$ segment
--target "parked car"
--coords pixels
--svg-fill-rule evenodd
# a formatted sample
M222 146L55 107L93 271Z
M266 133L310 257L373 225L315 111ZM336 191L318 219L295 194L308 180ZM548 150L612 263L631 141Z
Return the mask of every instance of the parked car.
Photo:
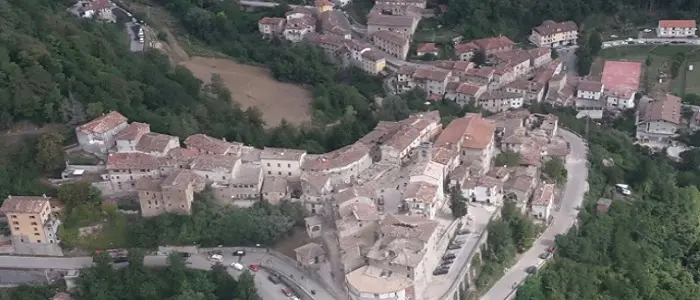
M537 271L537 267L535 266L531 266L527 268L526 271L529 274L535 274Z
M451 259L447 260L442 260L440 264L442 265L440 266L448 266L452 264L453 262L454 264L454 259Z
M270 275L266 278L268 278L268 280L274 284L279 284L280 282L280 280L278 276L274 275Z
M448 245L447 249L450 250L456 250L461 248L463 246L459 244L451 244L449 245Z
M248 269L254 272L255 272L259 271L260 267L259 265L252 264L248 266Z
M292 297L293 295L291 291L286 287L285 287L281 289L282 293L286 296L288 297Z
M556 250L556 246L551 246L547 248L547 252L552 253Z
M456 257L456 255L452 253L448 253L442 256L443 261L444 260L455 259Z
M545 252L539 255L540 260L541 259L545 259L545 260L550 258L551 257L551 253L549 252Z
M446 267L441 267L434 270L433 275L435 275L435 276L447 274L449 271L449 267L445 268Z
M233 256L245 256L246 253L245 250L237 250L232 253Z
M210 261L221 262L223 261L223 256L219 254L213 254L209 256L209 259Z
M462 229L457 231L457 235L463 235L471 233L472 232L468 229Z
M239 271L242 271L244 267L243 266L242 264L235 262L233 263L231 263L230 266L235 269Z

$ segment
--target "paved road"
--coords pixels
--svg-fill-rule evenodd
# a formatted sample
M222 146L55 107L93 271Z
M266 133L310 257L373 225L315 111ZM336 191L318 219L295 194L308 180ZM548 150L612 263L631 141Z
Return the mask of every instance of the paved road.
M603 49L613 47L626 46L649 45L690 45L700 45L700 39L696 38L651 38L631 39L608 41L603 42L602 47Z
M0 256L0 268L17 269L76 269L90 267L93 263L91 257L34 257L12 256ZM254 253L248 252L240 262L247 267L251 264L263 264L281 272L291 277L306 290L314 290L318 300L335 299L317 283L305 277L301 270L283 260L265 253ZM282 284L276 285L266 279L268 274L262 270L256 273L255 281L259 294L263 300L290 300L281 293ZM209 270L213 263L207 260L205 253L191 256L188 260L188 267L196 269ZM155 267L167 265L167 256L145 256L144 265ZM239 258L232 256L233 248L222 248L224 259L223 263L228 266ZM229 273L237 278L241 272L229 267Z
M574 223L578 214L578 208L582 203L587 183L587 175L588 171L587 162L587 147L583 140L574 134L560 129L560 135L569 142L571 148L571 152L566 161L566 167L568 174L567 183L564 191L560 210L554 213L554 219L552 223L534 244L532 248L522 255L520 259L486 294L481 297L481 300L498 300L511 299L515 294L513 291L514 284L519 283L526 279L527 275L525 269L530 266L536 265L540 265L544 262L537 256L546 251L546 248L554 244L554 239L557 235L565 233Z

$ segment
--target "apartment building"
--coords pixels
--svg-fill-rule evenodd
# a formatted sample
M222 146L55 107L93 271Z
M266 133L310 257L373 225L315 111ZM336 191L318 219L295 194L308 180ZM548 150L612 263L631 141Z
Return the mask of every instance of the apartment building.
M372 164L372 159L370 155L370 149L366 146L358 142L330 152L320 155L306 155L301 167L302 172L317 173L325 174L329 176L333 185L350 183L355 181L361 173L368 169Z
M531 104L538 103L544 99L545 94L545 90L546 85L538 82L521 79L512 82L505 86L505 91L511 93L515 93L524 95L524 103Z
M45 196L15 196L9 195L0 208L0 212L4 213L10 228L10 232L13 248L15 254L62 256L62 251L59 246L60 240L57 233L61 221L51 211L50 198Z
M264 179L262 167L256 164L242 164L236 167L232 178L227 181L221 181L212 183L211 187L215 198L223 205L233 205L243 207L249 207L261 199L260 192L262 188Z
M660 20L657 27L656 31L658 37L663 38L678 38L695 37L697 29L697 24L695 20Z
M491 67L485 67L481 66L483 67L469 69L462 77L463 80L477 85L488 85L494 80L495 74L495 69Z
M201 154L203 154L233 156L240 156L243 144L235 142L228 142L224 139L217 139L204 134L196 134L188 137L184 140L184 143L187 148L194 150Z
M533 28L529 39L531 42L539 47L547 47L554 48L569 45L576 45L578 36L578 26L573 21L557 22L550 20L546 20L539 26Z
M332 10L332 5L330 10L326 10L320 13L319 12L319 16L321 32L333 35L343 39L352 39L352 31L351 26L349 21L341 11L337 10Z
M441 60L436 61L432 61L432 65L438 68L447 70L451 71L454 76L463 76L469 70L474 68L475 66L474 64L468 61L459 61Z
M300 200L308 211L312 214L320 214L323 210L323 205L330 196L330 194L333 188L330 176L320 173L308 173L304 172L300 178L302 196Z
M116 143L117 152L136 152L136 146L139 141L144 134L150 133L150 125L145 123L133 122L119 132L114 138Z
M294 182L298 182L301 175L301 166L306 154L306 150L278 148L266 147L262 151L260 157L264 175L269 176L277 176L286 178L286 179Z
M479 51L479 47L475 44L473 42L470 42L466 43L458 43L454 45L455 54L461 62L462 61L470 61L476 52Z
M258 23L258 27L259 31L263 36L270 37L278 36L282 34L285 25L286 19L284 18L269 17L265 17L260 19Z
M462 195L471 202L477 202L495 205L502 205L504 194L502 181L490 176L484 175L482 176L468 177L460 184Z
M128 126L127 118L115 111L111 111L85 124L78 126L75 130L77 139L80 146L83 151L102 157L106 155L108 150L115 146L116 143L115 138L117 134Z
M470 42L477 46L479 50L484 52L487 56L491 56L497 53L511 51L514 49L515 43L508 38L504 36L499 36L497 37L493 37L474 40Z
M421 18L422 10L414 6L388 6L379 4L375 4L368 15L367 22L367 29L368 35L378 31L389 31L410 39L410 38L414 33Z
M287 179L281 177L273 176L265 176L263 179L263 183L261 191L262 199L273 205L278 204L282 200L286 198L289 194L289 184Z
M479 114L472 114L470 113L461 118L452 121L442 132L434 144L435 147L442 147L446 148L455 147L460 150L460 164L470 164L475 163L477 167L476 170L476 175L481 175L488 172L493 154L495 125L487 120L482 118Z
M477 105L482 108L492 112L500 112L505 111L512 108L519 108L523 106L524 100L523 94L507 92L505 91L489 91L482 94L477 100Z
M576 88L576 97L582 99L599 101L603 99L603 95L604 87L603 83L595 81L585 79L578 81Z
M379 226L379 238L371 247L366 256L368 264L357 269L345 275L346 283L351 296L356 299L416 299L417 295L421 295L429 283L432 276L431 273L440 255L436 252L438 241L438 223L419 216L388 215L381 222Z
M555 193L555 184L542 184L535 190L531 204L531 210L532 216L536 218L545 222L549 221L551 216L551 211L553 206Z
M374 31L371 35L373 44L383 51L389 54L402 60L405 60L409 50L409 39L403 36L398 34L391 31Z
M681 123L682 107L680 98L671 94L667 94L652 100L650 99L645 103L641 103L636 116L636 139L643 143L651 142L664 143L668 142L675 133Z
M416 82L416 86L420 87L430 95L436 95L442 97L445 93L447 84L451 79L452 75L451 71L429 66L431 67L420 66L413 74L412 79Z
M234 156L213 155L207 154L200 154L192 160L189 167L193 172L205 179L205 181L209 184L216 182L221 183L227 183L232 180L237 169L241 166L239 158Z
M161 160L155 156L138 152L128 152L126 153L113 153L108 155L106 165L107 176L111 186L112 191L116 192L123 191L134 191L136 187L136 180L145 177L161 177Z
M378 52L373 50L369 50L361 53L361 60L360 69L367 73L374 75L377 75L383 71L386 67L386 59Z
M447 99L454 101L460 105L466 105L474 101L487 91L487 85L479 85L468 82L449 82L448 85L445 97Z
M285 14L286 19L286 23L283 31L283 35L285 39L294 43L302 41L305 35L311 32L316 32L316 20L314 16L314 11L310 9L299 7L293 9Z
M143 177L136 181L136 188L141 209L141 213L143 217L151 217L166 213L171 213L187 215L191 214L192 203L194 199L194 193L203 191L205 183L203 179L194 173L188 170L176 170L165 178Z

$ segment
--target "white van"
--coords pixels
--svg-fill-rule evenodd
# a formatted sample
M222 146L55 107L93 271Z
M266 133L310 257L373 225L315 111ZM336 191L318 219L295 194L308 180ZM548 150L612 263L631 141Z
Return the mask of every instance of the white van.
M242 271L243 269L243 265L239 263L235 262L233 263L231 263L230 266L239 271Z

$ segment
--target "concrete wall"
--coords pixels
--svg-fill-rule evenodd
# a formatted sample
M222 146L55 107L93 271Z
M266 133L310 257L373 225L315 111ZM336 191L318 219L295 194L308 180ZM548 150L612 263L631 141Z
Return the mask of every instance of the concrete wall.
M12 241L14 250L14 254L27 255L34 255L57 256L63 256L62 250L57 242L53 244L45 243L32 243L22 242L19 237L12 237Z

